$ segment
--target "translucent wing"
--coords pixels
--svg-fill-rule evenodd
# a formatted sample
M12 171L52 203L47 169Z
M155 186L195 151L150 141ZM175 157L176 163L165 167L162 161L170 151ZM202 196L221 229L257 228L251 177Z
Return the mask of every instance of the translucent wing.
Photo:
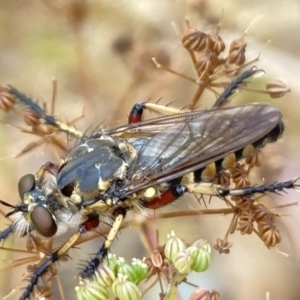
M268 104L251 104L242 106L223 109L186 113L151 120L118 128L113 134L129 135L129 142L133 144L138 151L138 161L133 170L130 185L126 187L127 194L152 185L170 181L190 172L197 170L223 157L229 153L239 150L263 137L271 131L275 126L279 124L282 116L278 109Z

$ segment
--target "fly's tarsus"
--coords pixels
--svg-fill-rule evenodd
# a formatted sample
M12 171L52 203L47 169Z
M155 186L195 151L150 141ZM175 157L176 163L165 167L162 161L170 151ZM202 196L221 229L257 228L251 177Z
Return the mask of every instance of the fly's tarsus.
M225 188L220 189L220 193L219 196L224 197L229 195L232 196L243 196L257 194L263 194L268 192L272 193L276 193L285 192L285 189L297 189L299 186L299 184L296 184L299 178L296 179L283 182L281 182L270 184L255 186L247 186L243 188L239 189L228 189L230 188L224 189Z
M240 86L244 84L245 86L245 80L253 76L258 73L262 73L263 71L264 70L259 70L255 67L253 67L249 70L247 70L242 73L236 80L232 81L224 91L218 98L212 107L212 109L219 108L226 105L226 104L229 100L229 98Z

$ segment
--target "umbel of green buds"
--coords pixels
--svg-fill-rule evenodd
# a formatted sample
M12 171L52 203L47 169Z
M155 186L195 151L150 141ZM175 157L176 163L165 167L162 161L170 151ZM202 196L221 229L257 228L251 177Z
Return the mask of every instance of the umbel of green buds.
M142 261L134 258L131 265L122 257L117 257L114 255L109 255L107 263L103 262L97 269L91 279L81 279L79 285L75 288L78 300L100 300L109 298L109 290L113 292L120 300L137 300L141 298L141 293L137 285L140 282L148 276L148 269L146 264Z
M181 274L187 274L193 271L198 272L202 272L208 269L210 265L211 255L211 248L207 241L202 239L198 240L192 245L187 247L185 243L180 239L176 237L174 232L172 231L170 235L168 235L168 239L165 246L164 252L167 259L172 262L176 270Z
M123 259L119 260L118 274L122 274L127 277L128 280L136 284L137 284L146 278L148 274L148 269L146 264L140 260L136 259L132 259L132 264L130 265Z

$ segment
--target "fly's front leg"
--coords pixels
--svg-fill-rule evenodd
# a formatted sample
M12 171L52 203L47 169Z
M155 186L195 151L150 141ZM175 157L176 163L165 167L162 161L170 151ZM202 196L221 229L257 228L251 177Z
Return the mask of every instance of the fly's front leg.
M82 138L83 136L82 132L78 131L74 128L66 124L61 122L51 115L47 115L45 111L35 102L33 100L22 93L15 88L11 86L7 87L7 91L11 94L16 97L17 100L28 108L31 112L35 114L36 117L41 119L45 122L44 123L52 126L56 128L60 131L65 132L71 136L77 137L78 138Z
M154 103L146 102L142 102L144 103L138 103L134 105L130 113L128 118L128 122L129 124L136 123L141 121L144 110L145 109L149 110L151 112L158 113L159 115L166 116L187 112L190 110L179 109L169 106L162 105Z
M81 271L79 275L82 279L86 278L89 278L94 275L97 270L97 268L101 265L103 261L107 256L109 250L117 234L126 215L126 209L120 208L119 208L114 212L115 218L114 222L107 236L106 237L105 241L100 248L93 259L89 262L82 272Z
M30 277L29 282L19 300L23 300L30 299L34 291L34 288L38 285L39 279L42 279L44 275L51 266L53 264L58 261L67 254L67 253L76 243L81 235L90 230L98 227L99 223L99 218L98 214L90 214L85 222L79 226L78 231L71 236L68 241L67 241L58 249L50 254L45 254L45 258L37 267L32 273Z

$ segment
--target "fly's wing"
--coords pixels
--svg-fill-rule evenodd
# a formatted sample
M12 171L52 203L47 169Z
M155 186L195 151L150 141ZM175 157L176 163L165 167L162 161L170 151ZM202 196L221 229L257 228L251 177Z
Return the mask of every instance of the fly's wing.
M263 137L271 131L281 120L281 113L273 106L266 104L249 104L249 105L209 111L185 113L151 120L115 130L126 134L134 132L136 147L138 154L138 160L130 179L129 185L125 188L127 193L130 194L138 190L142 189L178 178L188 173L201 168L223 157L227 154L239 150ZM137 140L140 135L140 144Z

